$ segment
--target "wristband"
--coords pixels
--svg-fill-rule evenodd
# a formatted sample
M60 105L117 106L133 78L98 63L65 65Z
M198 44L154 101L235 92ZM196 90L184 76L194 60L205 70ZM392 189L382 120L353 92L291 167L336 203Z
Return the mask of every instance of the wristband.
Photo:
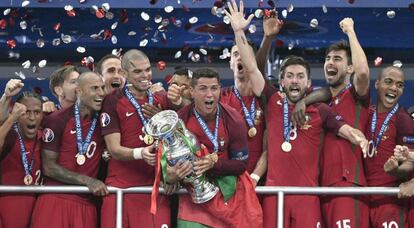
M253 173L249 175L251 176L250 177L257 182L260 180L260 176L256 175L258 174Z
M135 160L142 159L142 148L134 148L132 153L133 157Z

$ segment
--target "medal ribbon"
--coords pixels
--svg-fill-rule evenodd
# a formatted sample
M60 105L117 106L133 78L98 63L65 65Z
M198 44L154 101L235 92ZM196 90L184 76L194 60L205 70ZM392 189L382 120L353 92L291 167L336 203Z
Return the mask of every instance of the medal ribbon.
M84 155L91 141L93 133L96 127L98 117L98 113L96 112L94 113L91 125L88 131L85 141L83 141L82 133L81 120L80 114L79 105L77 102L74 106L74 111L76 130L76 135L78 152L80 155Z
M335 103L333 101L336 99L352 87L352 84L350 83L345 86L347 87L345 87L336 95L334 99L333 98L329 104L329 106L331 106Z
M285 96L283 100L283 122L284 140L285 142L289 142L290 138L290 131L292 127L292 123L289 120L289 113L287 97Z
M219 115L220 111L220 107L221 106L217 105L216 119L215 122L214 137L213 135L209 129L206 123L198 113L194 107L193 109L194 113L199 124L205 134L213 145L214 147L214 152L218 152L219 147L218 138L219 119L220 119Z
M236 87L234 87L234 92L236 96L239 100L241 102L242 108L244 115L246 121L250 129L254 127L254 121L256 112L255 107L255 103L256 99L257 98L253 97L253 100L250 106L250 114L244 102L243 101L241 96L240 93Z
M377 148L386 129L392 116L396 113L399 107L399 106L398 102L393 108L387 115L384 121L381 126L380 130L377 136L373 142L374 149L375 148ZM377 123L377 111L375 111L372 118L371 123L371 140L374 140L374 135Z
M29 164L26 152L27 152L23 139L19 131L17 124L14 124L13 127L17 134L20 147L20 151L22 162L23 168L24 166L25 175L31 175L33 166L34 165L35 155L36 141L32 152L32 160L30 164L29 166Z
M142 112L141 107L134 97L133 96L127 87L126 85L124 88L124 92L126 96L130 102L134 107L140 118L142 123L144 126L146 125L148 121L144 116ZM148 91L147 89L148 103L151 105L153 105L153 101L154 99L152 94L149 89Z

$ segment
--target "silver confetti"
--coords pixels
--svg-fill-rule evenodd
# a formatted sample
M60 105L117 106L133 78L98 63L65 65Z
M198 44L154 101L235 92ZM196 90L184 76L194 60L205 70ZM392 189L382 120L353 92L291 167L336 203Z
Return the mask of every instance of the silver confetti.
M111 40L112 44L117 44L118 40L116 36L117 35L112 35Z
M167 13L171 13L174 9L174 7L172 6L166 6L164 9L165 12Z
M18 71L20 72L15 72L15 75L19 77L23 80L27 79L26 78L26 77L23 73L22 71Z
M250 33L255 33L256 31L256 26L253 24L251 24L248 29Z
M73 10L73 6L71 5L65 5L64 8L66 11L70 11Z
M112 20L114 18L114 14L111 12L106 12L105 14L105 18L109 20Z
M21 21L20 23L20 27L22 30L26 30L27 28L27 22L25 21Z
M217 14L217 9L219 9L215 6L214 5L211 9L211 14L214 16L218 15Z
M6 16L12 11L10 10L12 9L8 8L3 11L3 15Z
M200 59L200 55L197 53L196 53L191 56L191 60L194 62L198 62Z
M310 22L310 26L314 28L316 28L318 25L318 20L316 19L312 19Z
M59 38L56 38L52 40L52 44L53 46L57 46L60 45L61 41Z
M257 9L254 14L256 18L262 18L263 16L263 10L259 9Z
M107 12L110 10L110 6L109 3L104 3L101 5L103 10Z
M397 60L393 61L393 66L396 67L401 68L403 64L402 63L400 60Z
M289 4L287 8L288 13L290 13L294 10L294 6L291 4Z
M76 50L78 53L85 53L86 49L84 47L80 46L78 46Z
M150 16L145 12L141 12L141 18L146 21L148 21L150 18Z
M39 68L42 68L46 66L47 62L47 60L41 60L38 64Z
M287 15L288 13L286 9L284 9L283 11L282 9L282 14L283 18L287 18Z
M175 59L177 59L181 57L182 53L181 51L177 51L174 56Z
M387 11L387 17L391 19L395 17L396 13L394 12L396 11L391 10Z
M37 47L39 48L43 48L45 44L45 41L42 39L38 39L36 42Z
M196 17L192 17L189 19L189 23L192 24L194 24L198 22L198 18Z
M111 25L111 29L114 30L117 28L118 24L118 22L116 22Z
M206 55L207 55L207 50L206 50L202 48L199 49L199 50L201 54Z
M21 6L24 7L28 6L30 3L30 1L26 0L22 2Z
M136 32L134 31L129 31L128 34L128 36L135 36L136 34Z
M145 47L148 43L148 39L145 39L141 41L140 42L139 46L141 47Z
M66 44L71 43L72 39L73 38L69 35L64 35L62 32L61 37L62 41Z
M326 14L328 11L327 7L325 6L327 5L322 5L323 14L324 12Z
M162 21L162 16L160 15L156 15L154 18L154 22L158 24L159 23Z
M23 61L22 65L24 69L26 69L30 68L31 64L30 60L28 60L24 62Z
M223 22L226 24L230 24L230 19L227 15L223 17Z

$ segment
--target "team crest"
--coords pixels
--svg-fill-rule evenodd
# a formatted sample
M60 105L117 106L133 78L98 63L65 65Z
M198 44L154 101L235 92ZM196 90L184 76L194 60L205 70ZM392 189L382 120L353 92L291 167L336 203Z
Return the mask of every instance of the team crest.
M108 114L104 112L104 113L101 114L101 126L104 127L108 126L109 125L111 120L109 114Z
M54 134L53 130L49 128L45 128L43 131L42 136L42 140L47 143L52 142L54 138Z

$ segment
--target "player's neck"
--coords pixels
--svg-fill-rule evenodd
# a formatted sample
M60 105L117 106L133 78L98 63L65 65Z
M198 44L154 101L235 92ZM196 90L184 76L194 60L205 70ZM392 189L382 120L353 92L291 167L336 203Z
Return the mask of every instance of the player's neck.
M253 93L251 85L250 80L245 78L241 79L237 78L235 80L235 86L239 91L241 96L249 96L253 95Z
M215 120L217 112L217 106L212 112L206 113L204 112L200 109L196 107L195 108L197 112L202 118L206 123L211 122L209 121Z
M75 103L71 101L69 101L67 100L63 98L64 99L59 99L59 103L62 109L69 107Z
M389 108L386 107L379 102L377 104L377 112L380 113L387 113L391 111L393 107Z
M92 115L94 111L89 107L83 104L82 102L78 101L80 114L82 118L87 118L91 116L92 116Z
M146 91L138 90L133 86L132 86L130 87L129 88L129 89L134 97L137 99L144 99L148 96L147 95Z

